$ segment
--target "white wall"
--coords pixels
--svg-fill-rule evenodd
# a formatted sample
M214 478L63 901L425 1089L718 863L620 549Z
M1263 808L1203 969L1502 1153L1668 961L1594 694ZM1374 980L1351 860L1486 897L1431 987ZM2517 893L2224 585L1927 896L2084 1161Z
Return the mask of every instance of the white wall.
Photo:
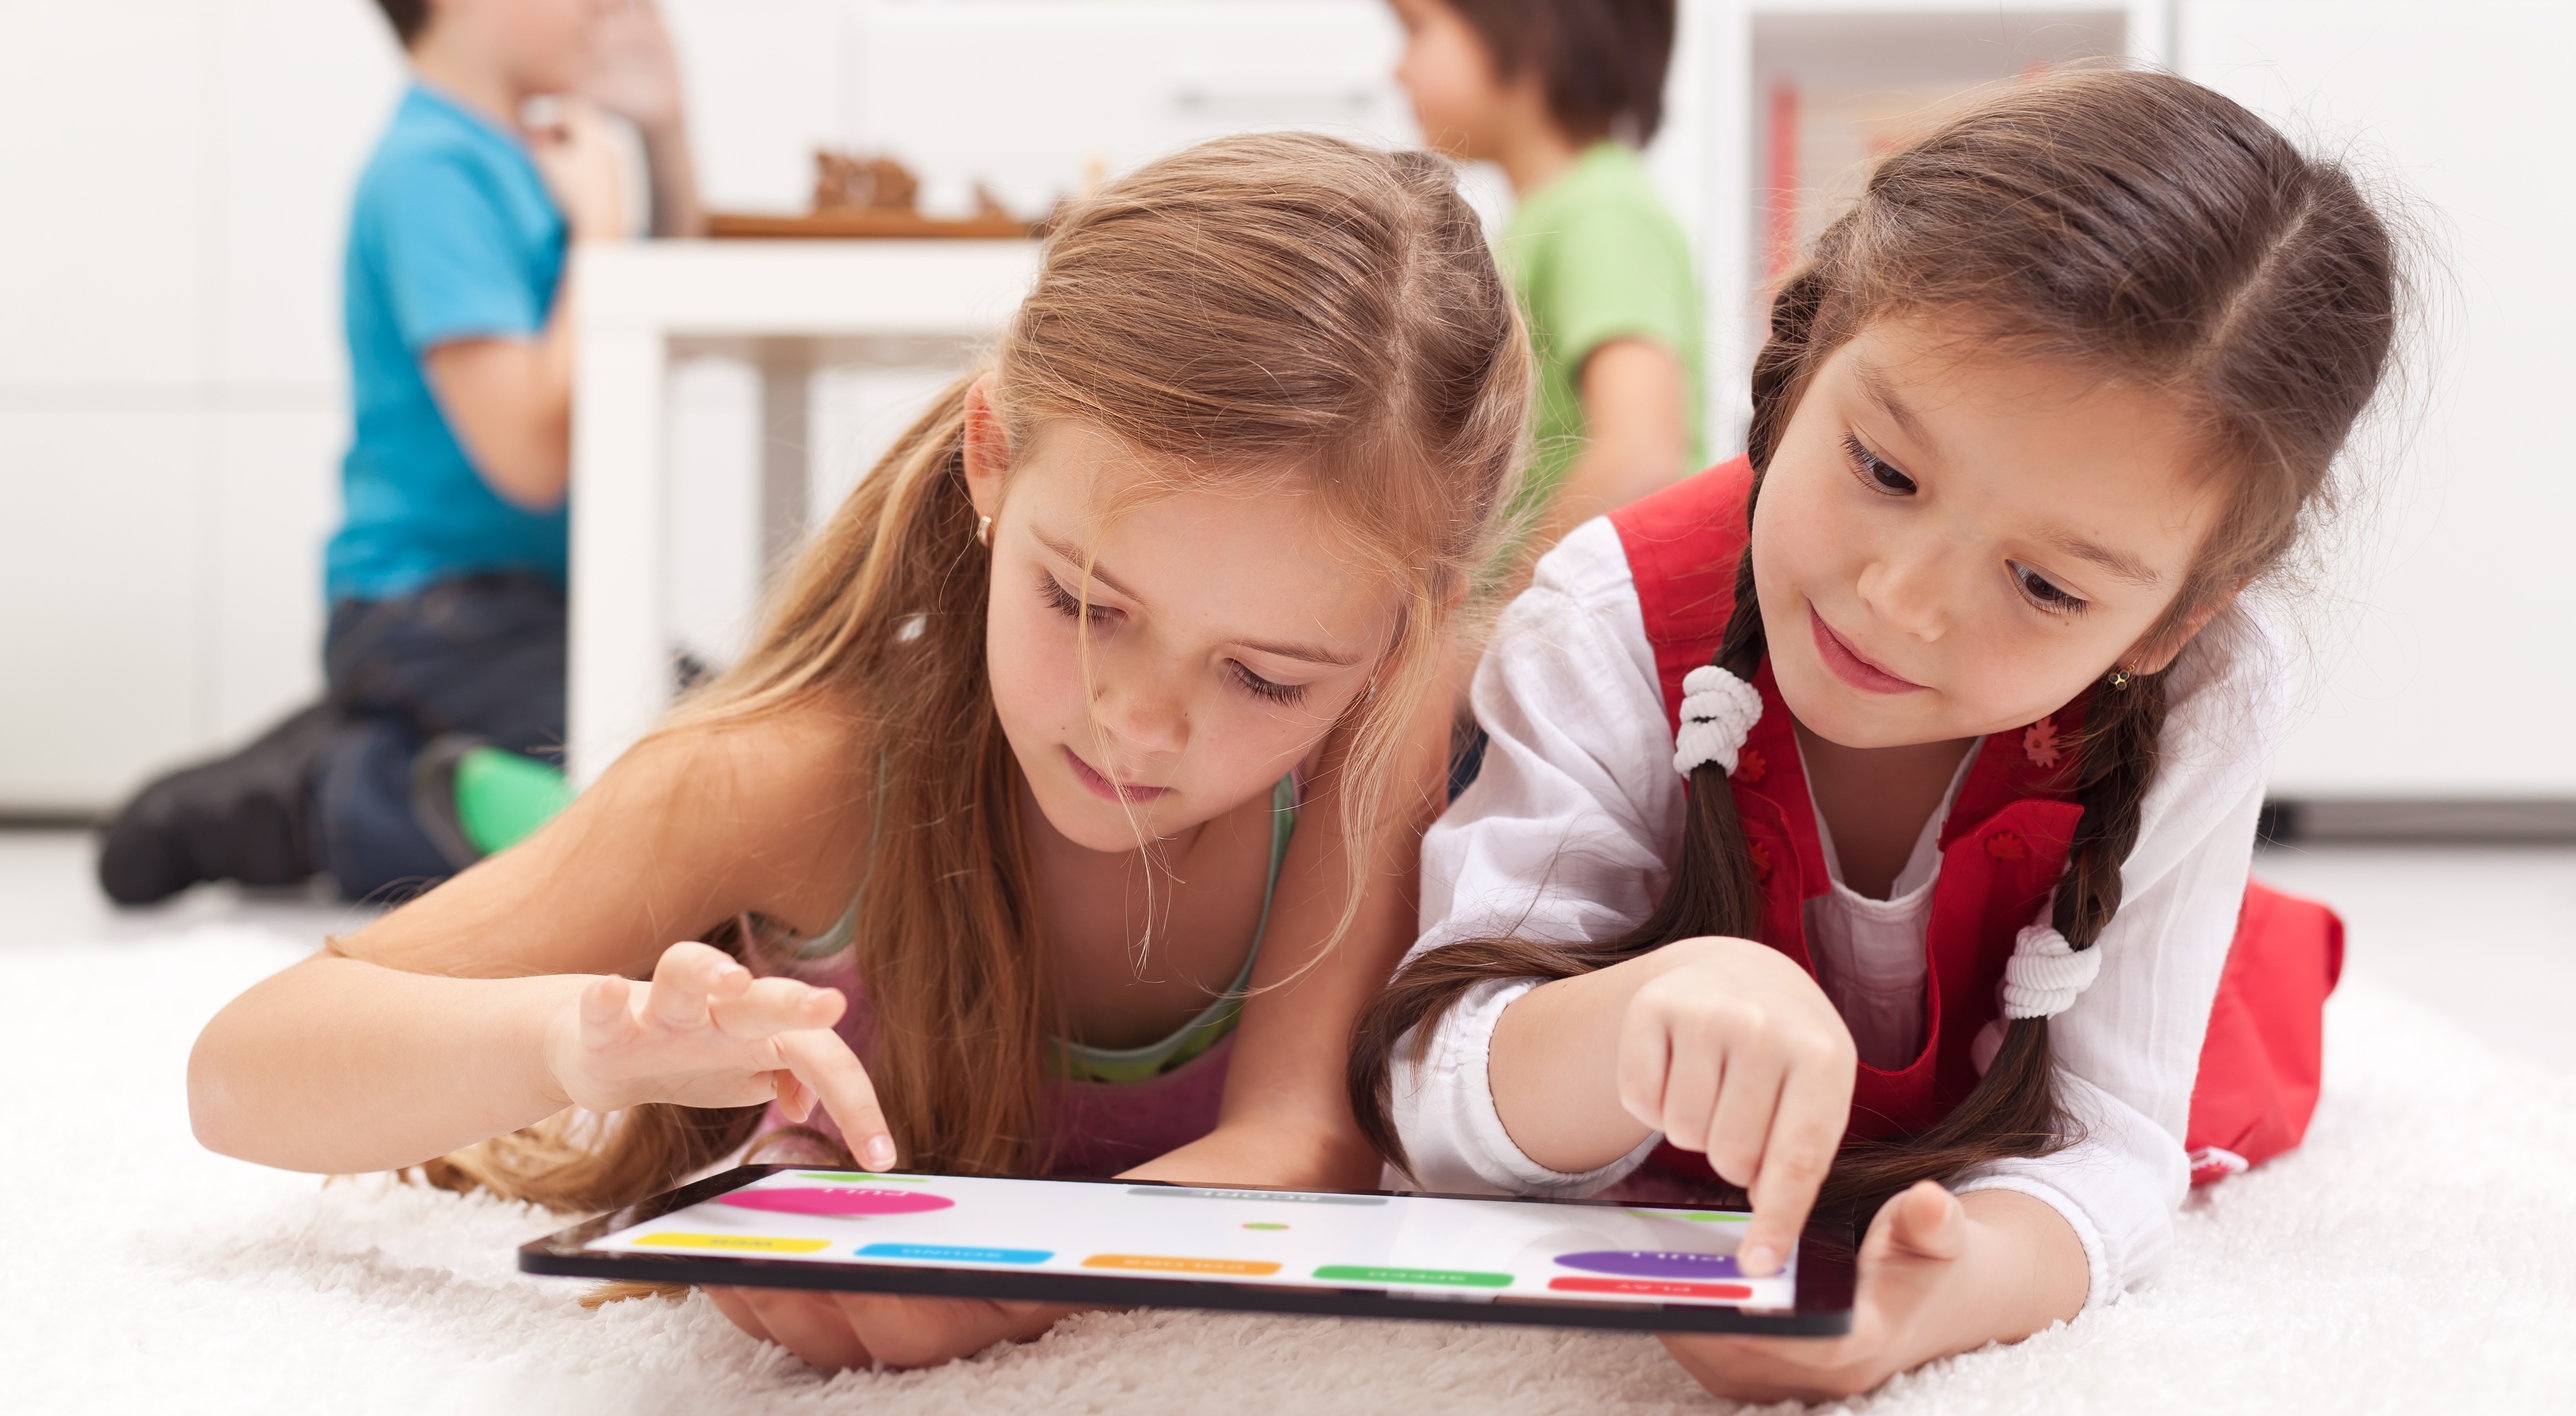
M2303 718L2276 771L2276 791L2287 796L2567 797L2576 794L2576 739L2553 730L2576 695L2565 570L2576 525L2576 455L2558 427L2576 365L2567 338L2576 324L2576 268L2568 256L2576 193L2567 180L2566 56L2576 51L2576 5L2478 0L2437 5L2380 0L2238 0L2190 6L2179 29L2184 70L2411 191L2434 261L2425 276L2427 331L2416 349L2411 401L2355 463L2382 484L2337 590L2300 610L2317 673Z
M0 811L98 809L157 767L234 741L318 689L319 547L337 513L336 461L346 435L338 317L340 243L349 185L400 85L397 55L369 0L0 0L0 324ZM2576 684L2551 631L2557 540L2573 499L2548 421L2576 296L2558 252L2576 199L2559 180L2554 64L2576 41L2576 9L2499 0L2427 5L2378 0L2190 0L2138 6L2137 48L2159 53L2170 29L2186 71L2335 144L2355 142L2439 211L2441 362L2345 612L2331 603L2310 613L2323 672L2280 770L2282 791L2310 795L2576 795L2576 746L2536 727ZM1375 0L663 0L684 50L703 182L716 206L798 209L818 142L890 147L922 169L938 202L985 176L1016 204L1041 205L1096 156L1113 170L1209 131L1318 121L1401 142L1411 127L1390 81L1394 31ZM1867 0L1685 0L1670 131L1652 161L1714 270L1741 263L1752 172L1742 84L1750 12L1860 9ZM736 369L682 374L678 502L691 509L675 631L716 650L738 633L745 600L748 382ZM824 381L811 434L826 465L817 491L844 484L887 428L889 385ZM1729 282L1712 279L1721 405L1737 379ZM1978 10L1969 0L1883 0L1889 10ZM2465 713L2505 726L2464 731Z
M0 182L10 213L0 228L0 810L93 809L150 766L247 732L318 687L319 551L336 509L335 466L346 420L337 324L340 205L396 83L395 49L364 0L134 0L70 5L17 0L0 5Z

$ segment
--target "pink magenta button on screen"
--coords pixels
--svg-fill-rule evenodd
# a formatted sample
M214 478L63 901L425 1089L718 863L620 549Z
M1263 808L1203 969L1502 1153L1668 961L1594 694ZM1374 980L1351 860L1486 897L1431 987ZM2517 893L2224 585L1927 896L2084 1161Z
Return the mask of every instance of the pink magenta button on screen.
M934 1194L890 1189L837 1187L761 1189L738 1191L718 1198L717 1203L733 1207L772 1212L824 1216L876 1216L924 1213L953 1207L954 1201Z

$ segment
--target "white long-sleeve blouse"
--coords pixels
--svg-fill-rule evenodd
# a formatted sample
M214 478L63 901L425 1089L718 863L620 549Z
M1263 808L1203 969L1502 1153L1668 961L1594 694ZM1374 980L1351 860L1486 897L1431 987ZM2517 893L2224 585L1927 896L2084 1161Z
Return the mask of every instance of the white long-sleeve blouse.
M2017 1189L2051 1205L2079 1236L2091 1271L2087 1307L2106 1303L2162 1266L2190 1176L2183 1141L2202 1040L2240 909L2266 771L2287 714L2281 650L2258 615L2231 610L2198 635L2171 670L2161 758L2123 874L2124 904L2095 946L2104 956L2097 981L2050 1028L2062 1099L2083 1128L2082 1139L2053 1155L1988 1164L1953 1184L1954 1190ZM1419 954L1448 942L1503 933L1563 941L1615 938L1645 917L1664 888L1683 832L1683 779L1672 769L1674 742L1636 590L1615 528L1602 518L1578 528L1541 561L1532 586L1507 609L1473 682L1473 706L1490 739L1480 776L1423 840ZM1634 1171L1660 1136L1598 1171L1569 1175L1537 1165L1510 1139L1497 1114L1485 1066L1496 1021L1536 980L1502 980L1476 986L1439 1020L1418 1063L1410 1036L1395 1049L1393 1115L1419 1187L1440 1192L1588 1195ZM1944 802L1888 901L1866 900L1843 887L1824 834L1835 889L1806 907L1815 954L1863 1056L1911 1054L1922 1010L1922 944Z

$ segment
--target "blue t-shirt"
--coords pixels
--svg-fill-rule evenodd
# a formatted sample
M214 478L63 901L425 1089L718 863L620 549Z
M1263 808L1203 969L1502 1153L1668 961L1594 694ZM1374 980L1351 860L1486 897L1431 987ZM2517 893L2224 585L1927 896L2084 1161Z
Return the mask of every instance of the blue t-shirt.
M536 572L562 584L567 564L567 516L562 508L535 514L504 501L480 478L433 398L421 359L436 344L476 337L533 337L542 331L556 294L566 248L566 224L519 139L417 83L408 90L359 180L345 258L345 317L351 364L354 435L344 462L344 520L325 554L329 601L399 597L446 578L508 570Z

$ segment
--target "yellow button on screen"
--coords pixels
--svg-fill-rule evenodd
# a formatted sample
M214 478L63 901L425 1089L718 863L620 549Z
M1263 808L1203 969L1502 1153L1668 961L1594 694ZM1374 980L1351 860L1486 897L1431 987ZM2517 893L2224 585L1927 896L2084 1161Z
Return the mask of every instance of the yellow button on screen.
M1265 1276L1277 1273L1281 1266L1278 1262L1120 1254L1102 1254L1083 1259L1083 1267L1105 1269L1232 1276Z
M662 1232L646 1235L632 1241L636 1246L697 1248L747 1252L810 1254L830 1247L830 1240L740 1235Z

